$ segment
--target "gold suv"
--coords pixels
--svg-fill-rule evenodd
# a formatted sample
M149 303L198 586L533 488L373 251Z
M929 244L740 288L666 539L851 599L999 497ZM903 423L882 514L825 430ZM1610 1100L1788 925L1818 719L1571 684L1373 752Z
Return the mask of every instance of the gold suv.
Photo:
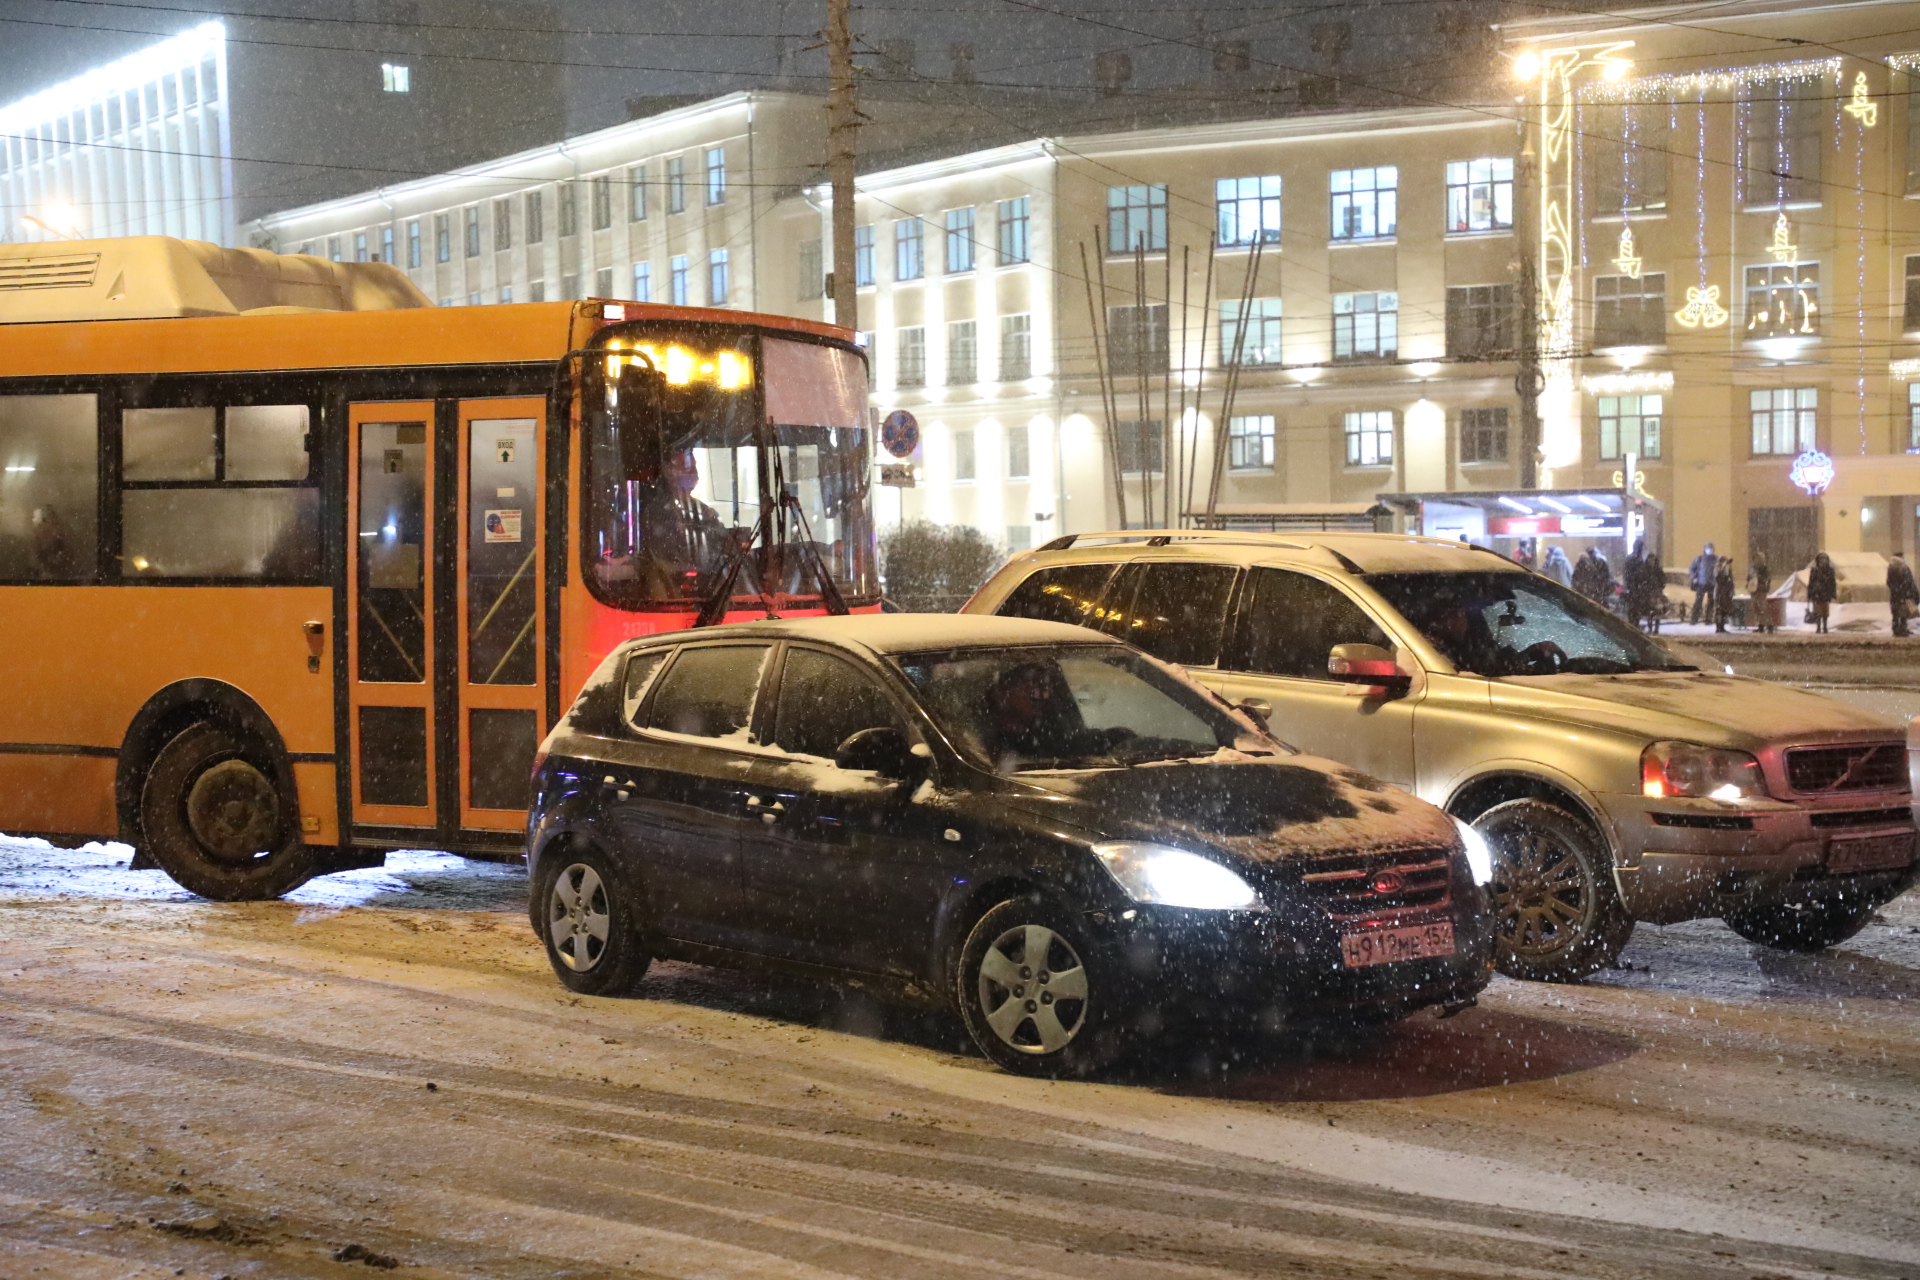
M1267 717L1278 734L1307 752L1347 762L1436 804L1479 829L1493 849L1498 966L1513 977L1569 981L1611 964L1639 919L1661 924L1717 915L1746 938L1780 949L1813 950L1844 940L1915 880L1915 834L1905 740L1900 726L1862 709L1802 690L1701 668L1581 597L1493 552L1453 542L1387 534L1142 531L1065 536L1014 558L979 591L964 611L1081 623L1185 667L1227 700Z

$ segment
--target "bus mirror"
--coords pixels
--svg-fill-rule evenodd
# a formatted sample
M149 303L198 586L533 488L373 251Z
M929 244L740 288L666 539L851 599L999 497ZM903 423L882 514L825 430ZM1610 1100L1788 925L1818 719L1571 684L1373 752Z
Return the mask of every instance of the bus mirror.
M655 481L662 475L664 467L662 444L661 393L662 381L657 373L645 368L628 367L620 378L614 417L623 477L635 481Z

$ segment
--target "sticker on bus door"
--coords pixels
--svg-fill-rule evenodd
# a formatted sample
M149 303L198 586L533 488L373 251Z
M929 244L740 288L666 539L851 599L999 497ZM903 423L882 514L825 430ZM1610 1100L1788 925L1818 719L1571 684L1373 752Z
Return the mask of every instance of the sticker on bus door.
M512 437L502 437L496 439L496 454L500 464L512 464L515 460L517 444L517 440Z
M485 513L485 543L518 543L522 541L522 509L488 509Z

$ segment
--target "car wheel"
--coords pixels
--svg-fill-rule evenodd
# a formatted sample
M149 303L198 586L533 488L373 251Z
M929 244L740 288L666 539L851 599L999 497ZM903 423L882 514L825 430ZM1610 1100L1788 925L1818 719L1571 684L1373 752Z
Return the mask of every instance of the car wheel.
M1495 918L1496 968L1508 976L1526 980L1572 982L1611 964L1630 938L1634 922L1621 905L1614 885L1609 854L1603 838L1585 821L1555 804L1524 798L1500 804L1480 815L1472 824L1486 839L1493 854L1493 879L1489 887Z
M542 906L540 930L550 963L564 986L581 994L622 996L634 993L652 961L641 940L639 905L624 879L604 853L592 846L571 846L544 855L533 899Z
M1784 903L1727 914L1724 922L1744 939L1778 950L1796 952L1815 952L1835 945L1857 934L1871 919L1874 909L1873 904L1837 901L1814 903Z
M218 902L275 899L310 879L318 870L317 858L300 840L295 800L280 789L272 756L256 741L203 721L187 728L164 744L150 768L141 793L140 810L143 848L153 862L187 890Z
M1047 1076L1082 1076L1111 1061L1114 1047L1108 1030L1119 989L1103 973L1098 955L1068 914L1036 898L1026 897L1000 903L980 917L964 941L955 967L957 1004L970 1034L985 1055L1003 1069L1020 1074Z

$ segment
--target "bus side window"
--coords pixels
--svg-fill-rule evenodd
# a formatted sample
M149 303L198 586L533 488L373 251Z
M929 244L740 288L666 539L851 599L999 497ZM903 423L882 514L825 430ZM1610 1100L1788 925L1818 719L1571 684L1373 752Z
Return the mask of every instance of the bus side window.
M309 479L309 406L297 404L219 407L139 408L123 412L122 576L131 577L259 579L294 582L312 581L320 572L318 492Z
M97 397L92 394L0 396L0 581L88 581L94 577L97 543L98 429Z

